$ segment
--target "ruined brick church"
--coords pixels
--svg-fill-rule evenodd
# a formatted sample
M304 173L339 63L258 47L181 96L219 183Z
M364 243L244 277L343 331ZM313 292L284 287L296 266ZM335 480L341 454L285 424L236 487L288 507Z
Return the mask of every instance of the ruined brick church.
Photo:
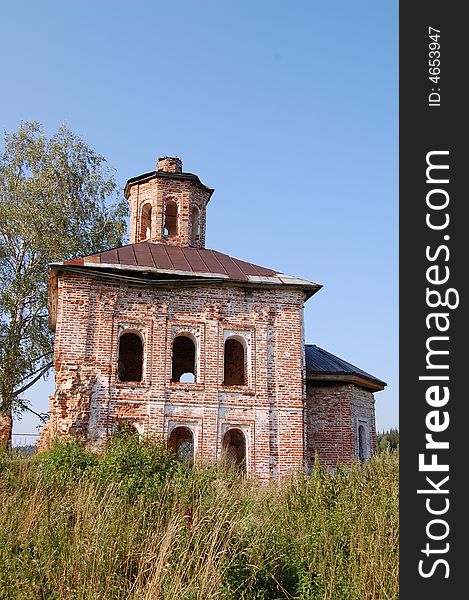
M320 348L304 343L303 306L322 286L205 248L206 209L214 190L204 185L196 175L183 172L180 159L167 156L158 160L156 170L128 180L124 193L130 204L130 245L49 265L49 304L50 324L55 333L55 392L50 398L49 434L73 433L97 447L123 423L128 423L140 434L159 434L180 457L198 461L216 461L227 455L249 474L264 478L278 478L297 468L311 469L316 451L325 467L367 458L376 448L374 392L383 389L386 383Z

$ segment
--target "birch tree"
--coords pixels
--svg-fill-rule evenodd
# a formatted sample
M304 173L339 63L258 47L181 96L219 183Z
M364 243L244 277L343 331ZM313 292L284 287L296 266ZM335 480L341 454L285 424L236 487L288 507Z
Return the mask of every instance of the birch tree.
M93 253L107 248L121 245L126 231L127 205L123 197L119 198L113 172L104 159L81 138L64 125L52 137L47 137L38 122L23 122L15 133L5 133L3 151L0 157L0 446L10 445L13 414L35 409L24 397L24 393L42 377L46 377L52 365L53 349L53 337L48 327L47 300L47 263Z

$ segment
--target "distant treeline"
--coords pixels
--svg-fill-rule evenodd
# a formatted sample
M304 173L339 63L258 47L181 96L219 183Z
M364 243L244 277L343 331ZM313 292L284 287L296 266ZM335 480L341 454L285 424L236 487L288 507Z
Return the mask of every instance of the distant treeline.
M399 445L399 430L396 428L392 428L386 431L380 432L377 435L377 444L378 452L382 452L387 450L392 451L398 449Z

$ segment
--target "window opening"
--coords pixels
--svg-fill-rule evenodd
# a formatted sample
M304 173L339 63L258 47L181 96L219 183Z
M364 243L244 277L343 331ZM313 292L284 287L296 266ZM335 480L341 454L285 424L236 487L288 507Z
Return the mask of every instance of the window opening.
M142 381L143 361L143 342L138 334L130 332L121 334L119 341L118 366L118 376L119 380L125 382L137 381Z
M236 339L232 338L228 338L225 342L224 349L224 379L223 384L227 386L238 385L245 385L245 349L242 343Z
M141 227L141 237L140 241L151 238L151 226L152 212L152 208L150 204L145 204L142 210Z
M198 242L200 239L200 215L199 210L198 208L194 206L192 212L192 219L191 224L192 234L192 238L194 242Z
M195 358L196 350L194 341L189 337L185 335L180 335L175 338L173 343L172 362L172 382L178 382L183 381L187 381L191 374L193 383L196 377L195 368Z
M164 233L165 237L173 237L177 235L177 227L178 209L176 203L173 201L168 201L165 212Z

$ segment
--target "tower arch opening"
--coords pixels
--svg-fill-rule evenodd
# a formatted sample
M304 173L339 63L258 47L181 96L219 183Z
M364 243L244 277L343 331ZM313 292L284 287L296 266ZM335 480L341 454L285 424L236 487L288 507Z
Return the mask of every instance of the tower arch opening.
M163 236L170 238L178 236L178 208L177 203L173 200L169 200L166 204L165 211L165 215L163 231Z
M152 208L151 204L147 203L142 208L141 220L140 237L140 241L143 241L147 239L151 239L152 235Z
M200 225L200 209L195 205L192 209L191 220L191 228L192 242L196 244L200 242L200 234L201 230Z

